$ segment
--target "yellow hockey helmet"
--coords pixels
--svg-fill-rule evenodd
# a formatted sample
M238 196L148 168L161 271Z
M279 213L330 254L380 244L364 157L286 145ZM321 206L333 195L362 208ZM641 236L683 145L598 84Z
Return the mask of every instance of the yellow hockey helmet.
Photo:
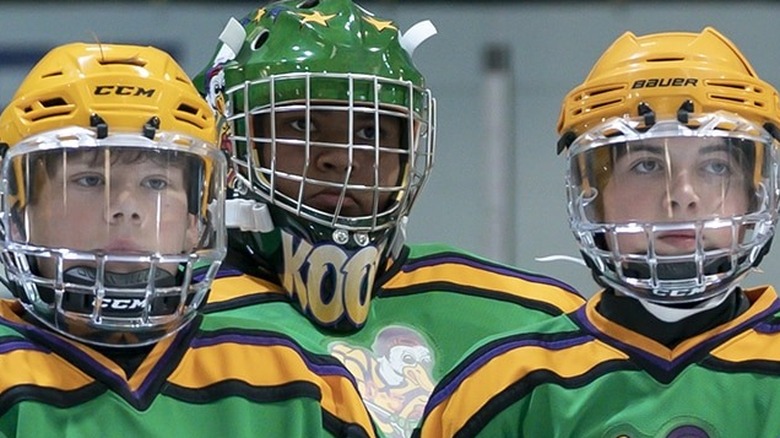
M54 48L31 70L0 117L0 143L5 144L0 189L2 193L0 246L10 288L31 315L52 329L83 342L114 347L148 345L177 332L196 316L227 249L223 215L226 160L217 145L217 131L213 112L172 56L156 48L126 45L73 43Z
M627 31L609 47L596 63L583 83L568 93L564 99L558 121L558 131L562 136L558 149L559 153L580 134L612 117L634 117L647 115L650 123L652 118L677 117L678 111L708 113L720 110L736 113L760 125L767 123L780 126L779 96L772 86L759 78L750 63L732 42L712 27L706 27L701 33L675 32L653 34L639 37Z
M29 73L17 91L0 119L0 140L11 146L32 135L67 126L89 126L139 132L144 127L180 133L210 143L215 143L217 138L213 112L202 100L184 71L168 54L156 48L126 45L73 43L51 50ZM154 116L160 121L150 122Z

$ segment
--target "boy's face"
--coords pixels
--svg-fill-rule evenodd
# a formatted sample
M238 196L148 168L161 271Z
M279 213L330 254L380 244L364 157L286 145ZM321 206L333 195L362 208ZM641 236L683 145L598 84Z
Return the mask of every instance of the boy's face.
M627 223L634 221L644 223L669 223L726 218L747 213L750 207L751 181L748 169L752 169L743 151L718 139L702 139L668 138L630 145L614 160L611 178L603 190L604 222ZM653 245L657 254L670 255L690 253L696 249L697 242L695 229L661 232L655 235ZM708 228L704 230L701 243L705 249L728 248L733 242L732 228L726 222L722 228ZM645 253L649 244L643 231L634 234L621 232L617 238L622 253Z
M277 190L294 199L300 199L301 203L322 211L334 213L339 209L339 201L343 185L362 186L348 189L340 208L340 215L352 217L370 215L376 210L379 214L389 207L392 198L398 194L402 157L406 152L402 147L405 133L404 124L399 117L380 116L378 128L373 114L355 112L351 129L353 146L349 149L350 135L349 112L343 111L311 109L308 130L310 148L306 148L307 132L306 113L302 111L276 112L275 128L276 146L275 156L271 145L257 145L261 150L263 167L270 168L275 164L277 174L274 183ZM271 117L261 117L256 127L262 129L262 137L271 137ZM301 178L306 180L301 193ZM378 141L379 151L375 146ZM376 190L382 188L393 190Z
M60 155L47 167L41 160L35 163L35 192L24 214L23 222L26 226L29 243L43 246L93 252L98 251L113 254L181 254L193 250L197 242L198 232L195 216L188 212L187 182L183 162L169 162L158 156L153 158L150 152L131 152L132 158L110 153L68 153L56 152ZM148 264L110 266L106 268L115 272L128 272L148 268ZM42 275L53 276L53 259L41 259L39 265Z

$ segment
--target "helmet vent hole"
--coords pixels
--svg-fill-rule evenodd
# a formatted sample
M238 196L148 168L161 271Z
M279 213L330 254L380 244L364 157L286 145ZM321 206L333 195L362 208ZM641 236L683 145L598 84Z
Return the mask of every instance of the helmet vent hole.
M189 124L199 129L203 129L206 125L206 121L200 113L196 107L183 103L178 106L177 110L174 115L174 118L178 121Z
M269 33L267 30L263 30L254 40L251 45L251 49L255 51L261 48L265 43L268 39L269 35Z
M55 71L41 76L41 78L47 78L52 77L59 76L63 75L63 73L60 69L60 71Z
M652 58L647 60L647 62L652 63L656 63L656 62L660 63L669 62L677 62L685 60L685 58L683 57L662 57L660 58Z
M66 101L62 98L59 97L40 101L40 103L43 107L48 108L60 106L64 106L68 105Z
M73 106L69 104L62 97L52 98L53 99L39 100L33 105L25 107L24 111L30 121L37 121L43 119L69 114L73 110Z
M591 106L590 109L593 110L599 109L605 107L614 105L619 103L623 100L621 99L614 99L612 100L598 103Z
M102 65L106 66L107 65L124 65L141 67L145 67L147 63L145 60L134 57L135 58L117 59L99 59L98 62Z
M618 91L624 88L623 86L612 86L614 87L609 87L601 88L594 90L582 95L581 98L587 97L591 97L600 95L611 92Z
M715 100L720 100L732 102L741 104L745 104L746 100L730 96L716 95L712 95L711 98Z
M708 81L707 84L709 86L729 88L744 91L750 90L750 87L748 85L741 83L734 83L714 81ZM757 87L755 91L761 94L762 90Z
M298 6L298 8L303 9L308 9L313 8L319 5L320 4L320 0L308 0L301 2Z
M195 115L196 113L197 115L197 109L193 107L186 104L180 104L177 110L180 111Z

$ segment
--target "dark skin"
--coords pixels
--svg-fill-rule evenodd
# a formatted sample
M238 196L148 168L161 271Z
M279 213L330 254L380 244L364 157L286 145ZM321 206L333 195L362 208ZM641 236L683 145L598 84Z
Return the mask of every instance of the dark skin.
M352 134L353 149L334 146L349 144L349 113L345 111L314 110L310 111L309 140L312 145L308 151L304 146L307 128L305 111L300 110L291 112L281 111L276 112L275 134L277 141L275 154L276 162L272 161L274 152L271 145L261 145L263 167L275 167L277 174L273 182L278 191L294 199L300 198L303 204L322 211L333 213L338 210L342 216L354 217L369 215L375 211L381 212L389 205L395 193L391 191L382 191L375 197L373 187L396 187L401 173L401 157L404 132L400 118L385 116L379 118L379 130L374 126L374 114L355 112ZM255 130L268 136L271 131L270 117L259 117L255 123ZM305 173L306 178L323 182L315 184L307 182L301 194L301 184L295 177ZM341 199L342 186L345 184L363 186L367 189L349 189ZM376 154L375 145L377 139L382 152Z

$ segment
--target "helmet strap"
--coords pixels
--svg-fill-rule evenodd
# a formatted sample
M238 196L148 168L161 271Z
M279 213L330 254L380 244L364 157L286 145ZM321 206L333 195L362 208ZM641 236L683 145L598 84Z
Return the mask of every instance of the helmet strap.
M736 285L730 289L728 293L719 294L709 299L697 302L693 306L681 307L677 307L655 303L645 300L638 299L641 305L651 314L660 320L669 323L676 322L694 315L716 307L725 301L737 287Z
M273 231L275 227L269 210L267 204L250 199L240 198L226 200L225 209L225 214L226 228L231 229L239 228L242 231L266 233Z
M148 284L149 270L144 269L128 273L120 273L105 271L103 284L108 287L137 288L144 288ZM89 285L95 285L98 271L93 267L81 266L75 266L64 271L63 276L64 281L78 284ZM155 272L154 287L171 287L176 285L176 279L174 275L162 269L157 269Z

